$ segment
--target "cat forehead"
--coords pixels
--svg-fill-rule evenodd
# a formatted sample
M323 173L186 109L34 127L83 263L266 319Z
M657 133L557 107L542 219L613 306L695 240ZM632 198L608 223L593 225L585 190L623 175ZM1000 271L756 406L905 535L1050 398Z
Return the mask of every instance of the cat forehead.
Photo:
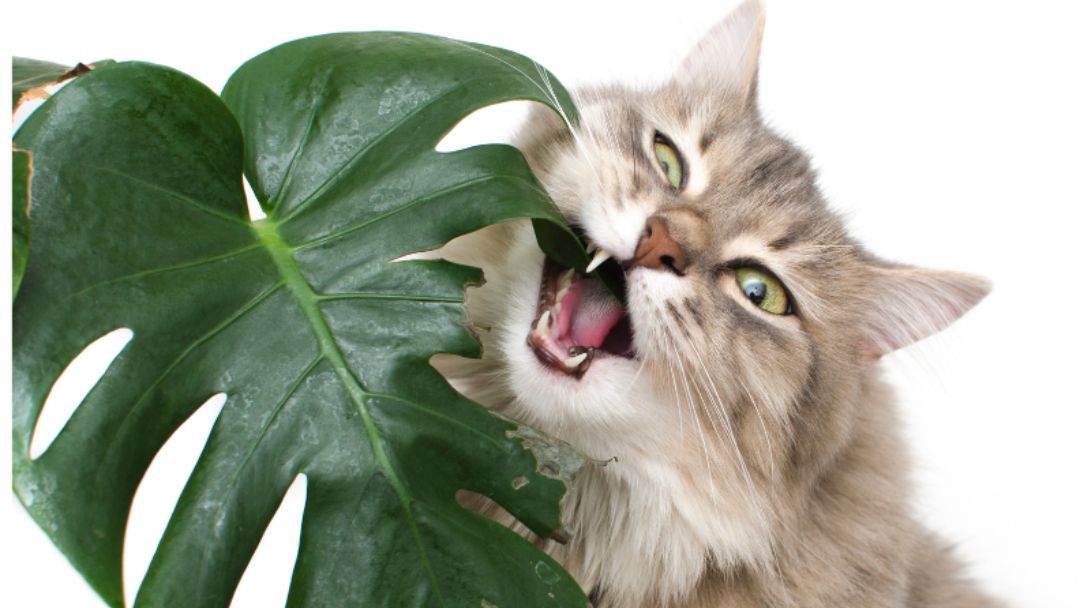
M658 122L670 125L697 126L705 130L710 128L752 121L756 118L754 108L737 102L734 98L720 93L711 95L670 85L646 89L631 88L617 85L577 89L574 96L579 108L586 114L595 113L596 118L621 119L631 117Z
M734 133L751 125L754 117L747 111L725 102L725 98L695 97L674 89L666 88L649 91L632 91L618 86L586 90L579 93L578 102L587 129L599 130L607 137L617 133L623 136L622 141L610 143L626 144L640 135L659 131L679 145L682 152L689 153L705 153L723 132Z
M676 145L688 171L687 185L676 195L664 196L662 206L687 206L699 212L712 226L716 239L721 242L748 236L783 250L801 241L842 240L846 238L840 219L828 209L818 191L808 157L795 146L768 130L752 111L731 103L726 97L691 96L679 90L661 89L643 93L611 86L582 92L579 101L583 123L582 132L615 163L632 168L635 175L645 167L660 184L653 148L654 134L659 133Z

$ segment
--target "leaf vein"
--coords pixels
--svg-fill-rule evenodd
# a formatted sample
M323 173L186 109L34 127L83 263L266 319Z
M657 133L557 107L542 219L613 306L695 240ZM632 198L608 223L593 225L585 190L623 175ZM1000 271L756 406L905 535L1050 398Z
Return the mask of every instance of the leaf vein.
M246 469L258 447L284 407L319 363L325 358L320 354L311 361L292 383L284 395L275 405L272 412L263 425L258 436L252 443L248 451L227 482L223 491L212 521L217 521L242 472ZM204 573L208 565L215 562L207 558L213 543L203 543L202 559L198 562L202 565ZM200 580L204 577L200 576Z
M270 201L271 217L276 216L281 198L284 194L292 180L293 173L296 164L306 146L317 115L322 106L325 99L324 94L329 82L329 74L325 74L323 79L321 87L317 96L317 101L312 106L304 132L291 158L284 177L276 193Z
M387 393L370 393L369 397L375 397L395 401L421 411L433 417L462 429L472 434L476 435L495 446L505 453L510 453L511 451L509 447L493 438L489 435L452 417L425 406L420 403L401 396Z
M83 288L71 294L68 298L76 297L86 292L100 287L163 273L182 270L216 262L231 259L262 247L261 243L253 243L247 246L220 254L173 265L140 271L98 282Z
M402 205L383 212L360 223L330 234L321 236L293 247L297 251L323 244L330 241L342 238L352 233L366 228L373 224L382 221L422 203L428 202L444 195L484 182L502 178L519 179L514 176L494 175L488 175L461 182L421 197L416 198Z
M344 163L335 173L330 176L283 218L279 221L284 223L289 221L335 184L354 164L368 152L388 137L396 132L400 126L429 107L458 90L460 86L450 88L428 100L423 104L406 114L393 124L385 127L381 133L365 144Z
M410 301L428 303L454 303L459 304L464 303L464 299L459 297L418 295L371 292L353 292L349 293L321 294L317 297L321 301L356 300L377 300Z
M224 213L177 191L110 168L92 165L82 165L87 168L103 172L135 183L168 196L208 215L246 227L250 227L250 222L246 219Z

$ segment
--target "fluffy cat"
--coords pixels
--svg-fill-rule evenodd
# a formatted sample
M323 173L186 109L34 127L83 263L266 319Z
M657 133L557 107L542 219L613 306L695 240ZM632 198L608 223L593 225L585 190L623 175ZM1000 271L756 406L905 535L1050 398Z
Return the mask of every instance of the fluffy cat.
M569 570L598 607L969 607L998 605L965 579L946 545L911 518L907 466L891 392L879 381L878 358L944 328L986 296L990 286L982 278L881 262L847 235L840 219L825 206L806 155L763 125L754 95L764 12L756 0L742 4L700 41L666 84L642 92L612 86L577 93L583 122L573 134L550 111L535 111L517 143L558 206L596 248L596 263L617 264L625 271L626 309L597 283L545 260L527 224L500 225L450 243L439 255L484 268L488 283L469 293L469 311L486 349L480 362L439 356L434 363L464 393L498 411L555 435L598 461L581 473L565 503L572 537L566 545L536 540ZM489 502L480 508L515 525Z

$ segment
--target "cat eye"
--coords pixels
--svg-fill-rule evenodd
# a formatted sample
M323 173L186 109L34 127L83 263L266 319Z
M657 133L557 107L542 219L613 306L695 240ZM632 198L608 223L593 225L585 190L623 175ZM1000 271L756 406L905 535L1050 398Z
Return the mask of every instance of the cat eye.
M660 132L656 132L654 139L654 153L657 161L660 166L662 175L669 185L680 190L685 184L686 174L681 156L672 142Z
M736 279L741 291L755 305L765 311L773 314L782 315L791 314L792 310L790 300L785 288L778 278L770 272L760 267L740 267L735 270Z

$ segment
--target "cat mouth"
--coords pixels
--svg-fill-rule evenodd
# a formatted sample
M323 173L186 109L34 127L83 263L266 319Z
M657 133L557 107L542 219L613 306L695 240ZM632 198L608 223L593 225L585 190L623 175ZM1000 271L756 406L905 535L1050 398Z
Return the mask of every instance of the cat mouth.
M540 362L551 369L578 379L582 378L593 362L604 357L634 358L632 326L626 310L609 290L598 279L581 275L571 268L566 268L549 259L545 259L539 295L537 314L525 342Z

